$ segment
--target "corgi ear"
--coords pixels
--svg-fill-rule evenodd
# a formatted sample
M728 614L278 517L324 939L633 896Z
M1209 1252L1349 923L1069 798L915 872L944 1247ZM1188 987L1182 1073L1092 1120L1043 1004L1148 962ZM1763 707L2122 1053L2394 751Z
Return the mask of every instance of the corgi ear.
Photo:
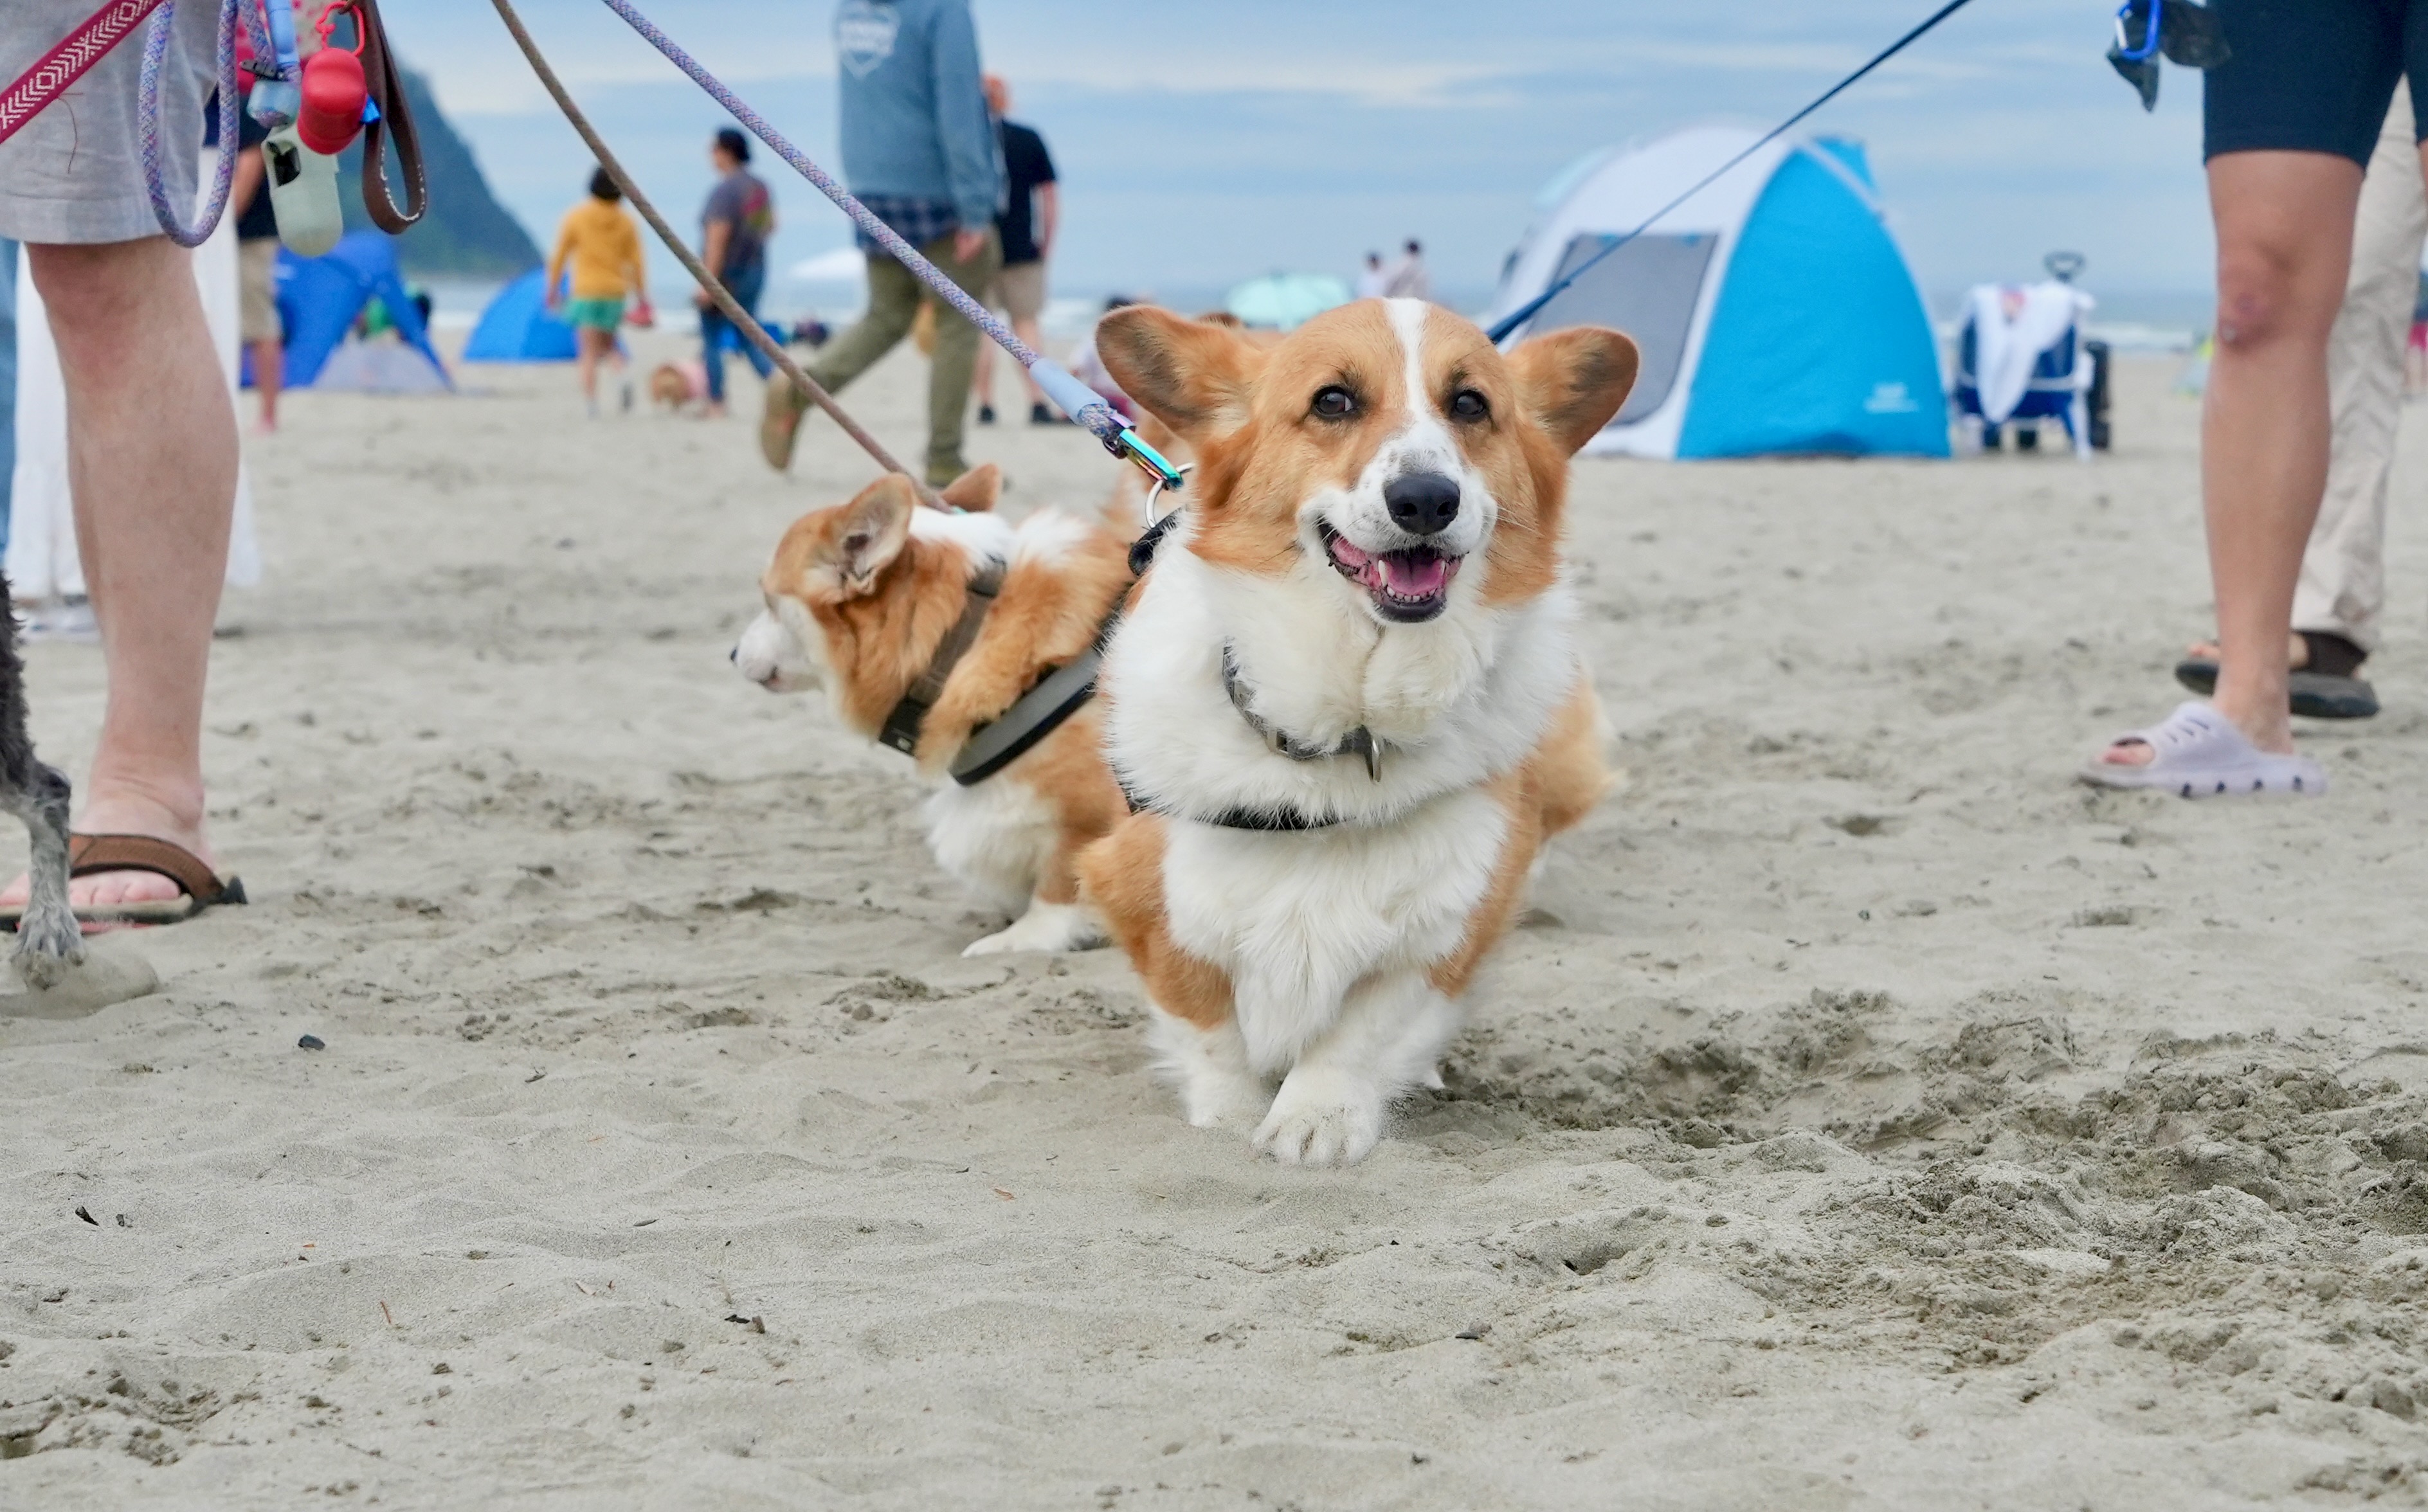
M1098 358L1123 391L1194 446L1238 430L1248 419L1253 384L1266 355L1227 326L1185 318L1164 309L1140 305L1114 311L1098 322L1094 337Z
M832 540L831 558L844 597L859 596L871 591L878 575L899 555L909 537L912 511L919 507L909 479L902 474L887 474L846 505Z
M1573 327L1528 340L1510 352L1507 360L1520 389L1527 411L1568 455L1575 453L1616 415L1633 386L1640 364L1636 343L1620 332L1598 327Z
M946 504L969 512L990 512L998 500L1002 483L1001 468L994 463L987 463L966 472L940 492L939 497Z

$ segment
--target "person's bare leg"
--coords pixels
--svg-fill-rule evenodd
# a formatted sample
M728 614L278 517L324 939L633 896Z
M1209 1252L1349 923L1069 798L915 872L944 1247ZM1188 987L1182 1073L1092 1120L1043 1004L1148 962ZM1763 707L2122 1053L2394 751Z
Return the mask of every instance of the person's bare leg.
M2325 347L2346 284L2362 168L2349 159L2322 153L2256 152L2224 154L2209 162L2208 174L2219 244L2217 334L2203 418L2203 490L2223 658L2213 705L2264 752L2291 752L2286 646L2300 563L2325 486L2330 433ZM2145 765L2156 754L2141 741L2111 745L2101 759L2124 765Z
M259 430L266 433L277 430L277 405L283 387L283 344L275 340L263 340L252 344L254 383L260 401Z
M576 330L578 363L581 387L587 406L596 412L598 369L601 356L613 340L609 334L583 325Z
M78 546L100 632L107 677L107 708L90 774L80 789L82 833L137 833L170 840L209 862L199 740L212 632L224 577L238 463L237 418L217 363L187 252L158 236L117 245L26 247L57 341L68 400L70 473ZM107 872L75 880L70 896L77 905L176 898L176 885L150 872ZM22 877L1 898L23 899Z

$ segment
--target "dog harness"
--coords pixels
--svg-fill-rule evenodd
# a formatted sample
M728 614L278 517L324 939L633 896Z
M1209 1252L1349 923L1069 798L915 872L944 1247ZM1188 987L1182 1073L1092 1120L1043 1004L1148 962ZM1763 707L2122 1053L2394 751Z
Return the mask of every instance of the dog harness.
M967 584L962 613L940 643L929 663L888 713L878 736L878 742L904 754L915 756L925 720L941 693L952 670L974 643L1002 585L1006 571L1001 564L991 562Z
M1043 740L1093 697L1103 649L1120 614L1116 604L1085 652L1059 667L1051 667L995 719L974 729L946 769L958 786L969 787L987 780ZM962 614L940 643L928 665L889 712L878 736L879 743L914 757L926 720L955 667L974 644L1002 588L1007 569L992 562L967 585Z

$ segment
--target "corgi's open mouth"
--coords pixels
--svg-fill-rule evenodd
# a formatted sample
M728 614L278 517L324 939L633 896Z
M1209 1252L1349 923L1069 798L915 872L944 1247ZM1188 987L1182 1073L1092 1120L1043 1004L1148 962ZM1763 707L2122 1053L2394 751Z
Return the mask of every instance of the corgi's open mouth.
M1465 560L1423 545L1370 554L1347 540L1326 523L1319 520L1318 530L1331 562L1340 574L1367 591L1380 613L1391 620L1417 624L1437 617L1447 606L1449 588Z

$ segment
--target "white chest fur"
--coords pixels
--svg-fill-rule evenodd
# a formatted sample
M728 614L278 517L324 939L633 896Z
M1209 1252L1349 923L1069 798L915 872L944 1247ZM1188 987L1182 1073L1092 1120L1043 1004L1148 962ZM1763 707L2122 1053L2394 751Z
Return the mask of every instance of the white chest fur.
M1524 759L1575 684L1574 604L1564 588L1506 610L1467 605L1434 624L1383 628L1337 610L1337 586L1296 573L1263 582L1208 566L1177 543L1169 543L1147 587L1116 635L1106 664L1108 756L1137 790L1165 811L1208 815L1229 808L1280 809L1384 822L1448 793L1476 786ZM1379 782L1358 759L1296 762L1274 754L1232 706L1222 676L1222 647L1232 645L1259 715L1304 744L1327 745L1362 724L1387 744Z
M1240 831L1187 821L1173 823L1164 870L1165 904L1176 944L1226 970L1233 984L1236 1016L1253 1067L1266 1075L1287 1070L1307 1045L1330 1030L1351 987L1362 979L1391 970L1419 970L1454 951L1486 892L1506 834L1506 815L1485 793L1470 790L1439 797L1395 822L1283 834Z

